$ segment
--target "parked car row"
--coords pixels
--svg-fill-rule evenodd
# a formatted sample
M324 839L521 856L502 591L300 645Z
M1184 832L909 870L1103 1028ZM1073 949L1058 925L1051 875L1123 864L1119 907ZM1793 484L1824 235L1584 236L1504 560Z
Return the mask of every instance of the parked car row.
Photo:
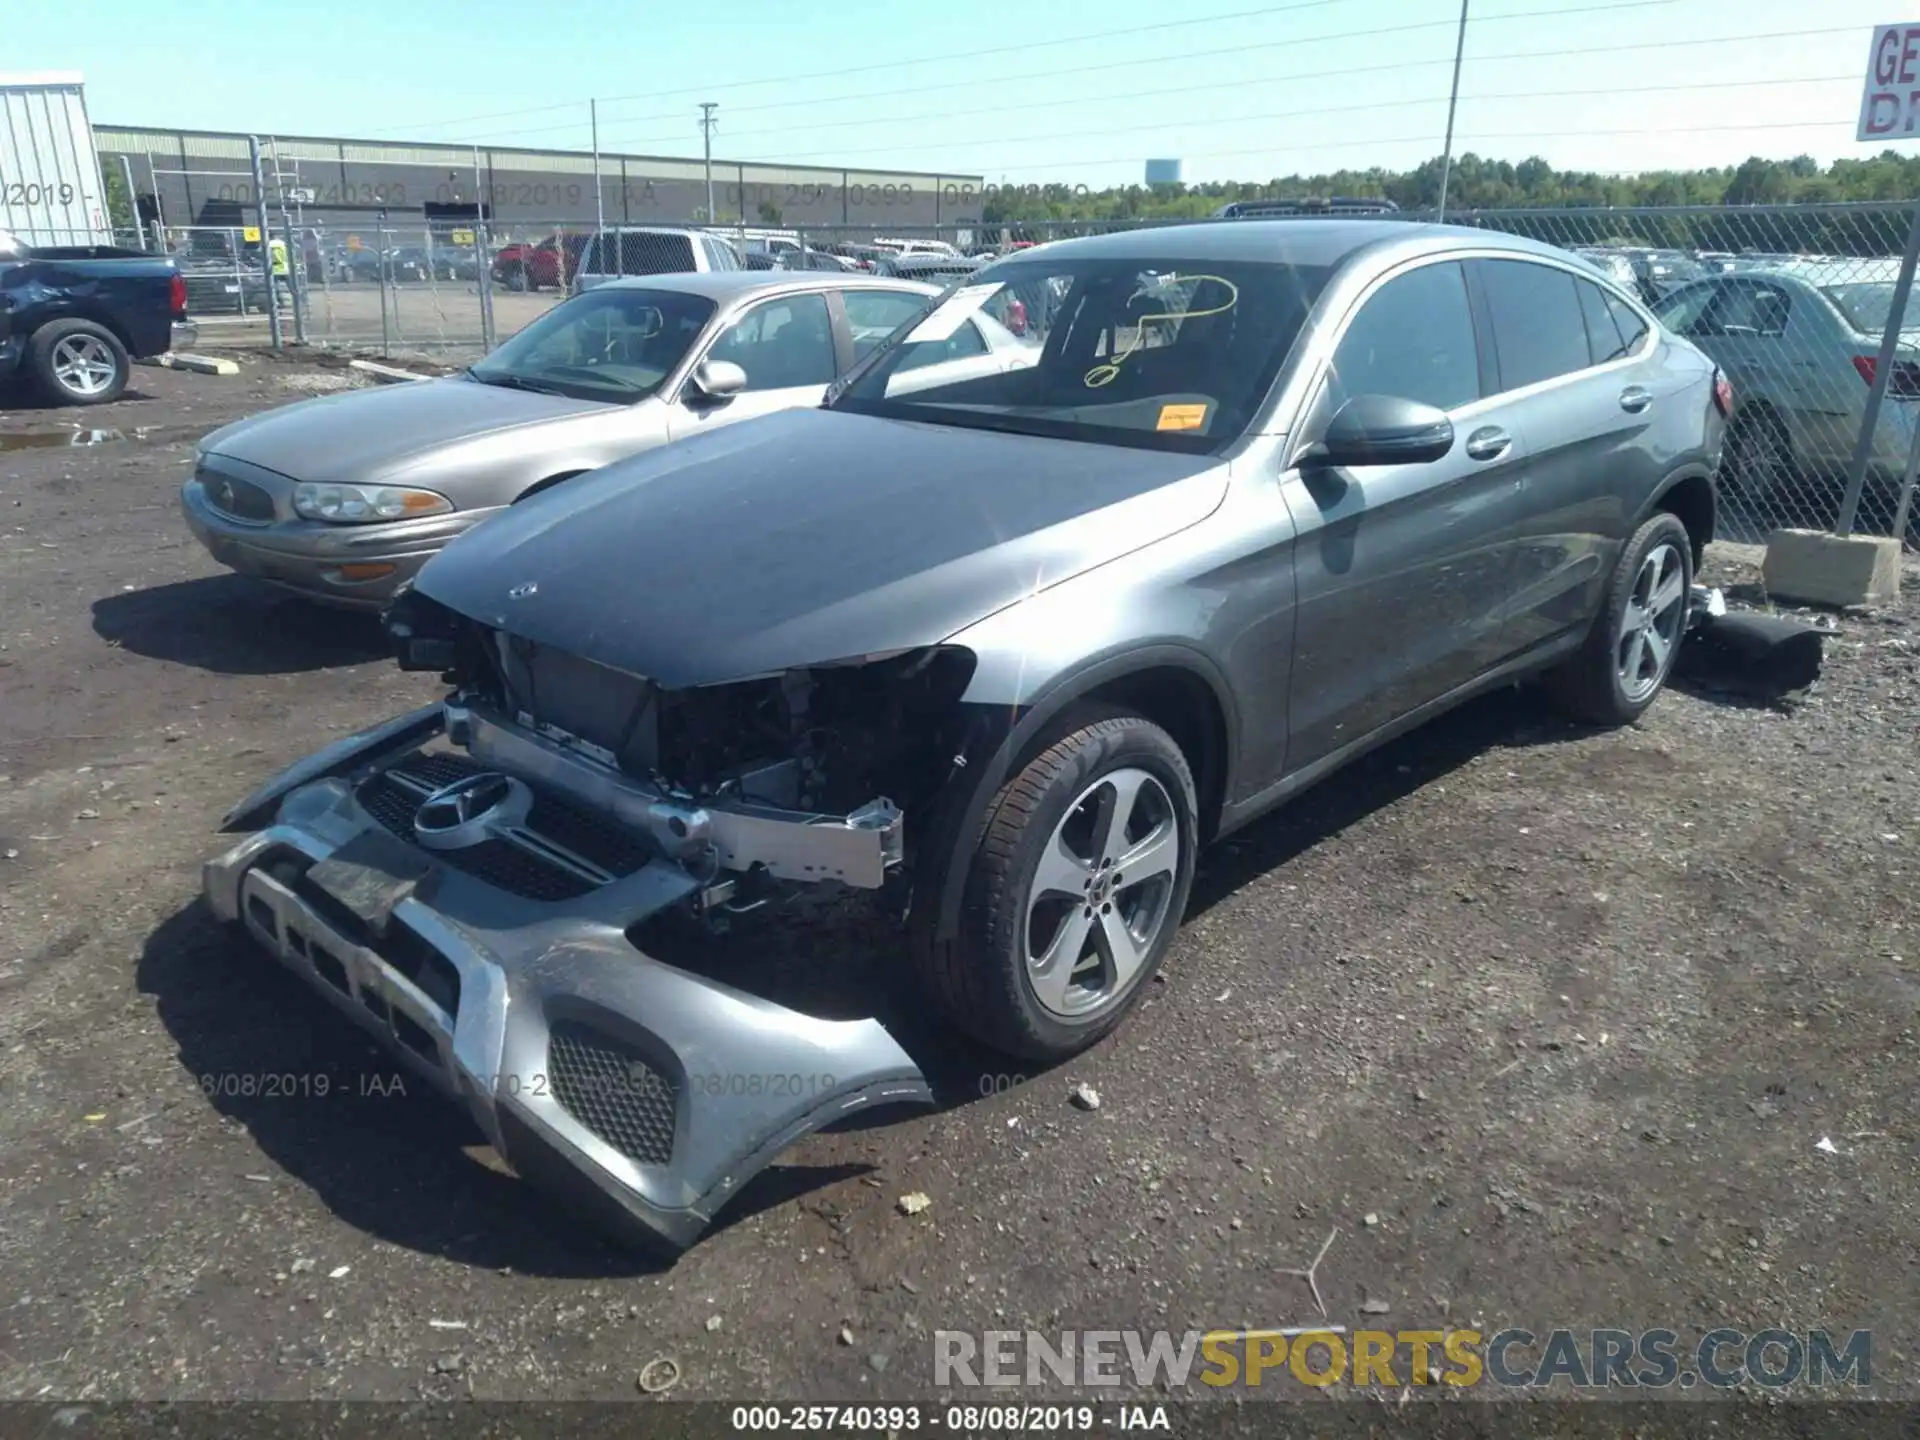
M1731 379L1740 402L1729 429L1725 468L1726 484L1758 512L1778 522L1827 524L1834 518L1878 366L1878 352L1894 299L1897 261L1810 259L1767 260L1669 290L1653 307L1664 324L1711 355ZM1900 321L1896 358L1869 459L1871 494L1889 513L1920 418L1920 318L1910 304Z
M340 740L243 798L224 824L237 838L203 870L208 904L465 1109L516 1170L634 1242L678 1251L786 1144L849 1115L933 1098L921 1067L879 1020L809 1016L649 953L665 917L716 924L823 882L872 890L904 926L915 972L938 1013L994 1048L1044 1065L1111 1032L1144 994L1181 924L1202 843L1237 829L1373 747L1471 696L1533 675L1589 722L1630 723L1660 694L1686 628L1693 572L1716 523L1715 473L1734 396L1712 358L1656 321L1634 292L1552 247L1484 232L1323 218L1230 221L1061 241L968 269L964 284L708 266L648 279L598 277L460 376L306 400L212 433L181 496L192 529L224 564L329 602L375 608L401 667L442 677L443 699Z

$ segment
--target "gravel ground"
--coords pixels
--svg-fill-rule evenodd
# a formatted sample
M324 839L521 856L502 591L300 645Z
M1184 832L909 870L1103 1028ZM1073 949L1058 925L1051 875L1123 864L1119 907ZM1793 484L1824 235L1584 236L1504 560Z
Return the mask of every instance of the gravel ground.
M1380 753L1209 855L1165 977L1117 1037L1062 1069L1038 1075L928 1034L912 1015L896 941L856 905L820 905L708 948L716 968L863 996L924 1056L945 1101L936 1113L805 1141L745 1191L705 1242L664 1271L603 1246L504 1171L475 1134L291 980L219 936L194 897L221 811L260 779L336 734L427 699L431 685L382 661L371 625L272 598L219 571L187 536L175 507L193 436L239 414L354 380L333 369L254 360L233 380L140 370L137 394L102 410L0 414L0 1269L0 1397L630 1397L647 1359L679 1360L678 1398L931 1398L933 1329L1232 1327L1317 1321L1300 1267L1337 1230L1317 1277L1332 1323L1363 1327L1872 1328L1875 1393L1908 1394L1920 1319L1915 1250L1920 789L1920 573L1890 611L1832 617L1825 676L1805 695L1765 704L1691 684L1616 734L1572 729L1524 691L1480 701ZM1717 549L1710 579L1750 586L1752 553ZM64 443L76 422L128 436L82 449ZM237 1093L262 1076L299 1076L290 1094ZM1077 1085L1098 1090L1097 1111L1069 1103ZM917 1190L932 1204L911 1218L896 1203Z

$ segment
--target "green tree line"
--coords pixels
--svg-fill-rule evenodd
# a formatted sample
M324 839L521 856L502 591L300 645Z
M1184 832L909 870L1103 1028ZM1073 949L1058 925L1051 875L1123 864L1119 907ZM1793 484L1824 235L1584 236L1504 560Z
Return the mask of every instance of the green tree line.
M1920 199L1920 157L1889 150L1870 158L1837 160L1824 168L1809 155L1781 161L1754 157L1734 167L1619 175L1557 170L1538 156L1515 163L1465 153L1455 159L1448 187L1449 210L1596 207L1742 206ZM1202 218L1230 201L1261 199L1293 200L1334 196L1389 199L1406 211L1430 210L1438 203L1443 162L1437 156L1408 172L1377 168L1291 176L1260 182L1213 182L1191 185L1129 186L1089 192L1083 187L1006 188L990 194L982 216L988 224L1052 221L1105 221Z
M1906 224L1896 215L1750 213L1750 206L1819 206L1850 202L1896 202L1920 199L1920 155L1887 150L1874 157L1836 160L1824 168L1809 155L1778 161L1755 156L1734 167L1619 175L1557 170L1539 156L1516 163L1465 153L1455 159L1448 189L1449 215L1563 244L1616 242L1731 250L1754 249L1859 255L1897 252ZM1191 185L1127 186L1091 191L1082 186L994 187L984 199L984 222L1043 239L1061 224L1205 218L1233 200L1345 197L1388 199L1407 212L1430 211L1438 204L1442 161L1436 156L1411 170L1351 169L1258 182L1210 182ZM1722 215L1605 217L1498 215L1507 211L1641 209L1661 207L1718 207ZM133 205L119 170L104 166L107 209L114 227L133 228ZM761 205L763 223L780 223L778 208Z

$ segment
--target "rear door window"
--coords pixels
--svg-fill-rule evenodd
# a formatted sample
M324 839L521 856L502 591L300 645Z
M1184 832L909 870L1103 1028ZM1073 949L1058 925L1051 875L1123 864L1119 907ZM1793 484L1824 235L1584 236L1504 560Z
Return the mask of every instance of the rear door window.
M1474 261L1485 295L1497 355L1501 391L1516 390L1588 368L1592 363L1586 322L1573 274L1547 265L1519 260Z
M690 272L696 269L691 238L687 235L631 232L620 235L617 249L620 275L643 275Z
M840 292L849 329L852 334L856 359L863 357L900 326L924 313L928 307L928 298L917 295L867 290L848 290Z
M707 359L735 362L746 372L748 392L829 384L837 372L830 320L825 298L818 293L786 296L757 305L727 329L714 344Z
M1374 394L1421 402L1443 410L1458 408L1481 398L1479 358L1463 270L1456 261L1421 266L1390 279L1365 301L1337 346L1330 370L1326 404L1329 416L1355 395Z

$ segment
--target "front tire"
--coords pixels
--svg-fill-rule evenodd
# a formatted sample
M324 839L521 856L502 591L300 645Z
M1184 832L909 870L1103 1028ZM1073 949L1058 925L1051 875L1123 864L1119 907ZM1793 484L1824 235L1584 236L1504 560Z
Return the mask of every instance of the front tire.
M28 365L41 391L58 404L91 405L110 402L122 395L130 379L130 360L124 347L113 333L92 321L66 320L46 324L34 333L28 347Z
M1198 804L1189 762L1168 733L1139 715L1102 708L1081 710L1061 720L1050 740L995 796L970 865L958 935L932 945L921 958L928 987L953 1024L1008 1054L1043 1062L1059 1061L1091 1046L1121 1023L1161 964L1181 921L1194 874Z
M1686 633L1693 575L1692 540L1683 523L1669 512L1659 512L1642 524L1624 547L1606 592L1604 605L1581 649L1547 677L1550 690L1563 707L1579 718L1598 725L1617 726L1634 722L1653 702L1668 679Z

